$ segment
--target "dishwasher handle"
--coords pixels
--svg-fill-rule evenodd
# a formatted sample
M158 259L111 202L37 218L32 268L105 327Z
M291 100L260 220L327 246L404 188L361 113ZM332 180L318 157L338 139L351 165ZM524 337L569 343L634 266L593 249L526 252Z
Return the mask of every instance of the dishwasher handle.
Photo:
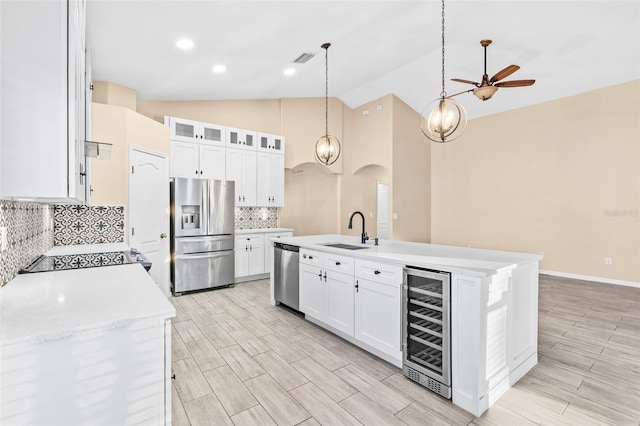
M287 251L299 252L299 248L300 247L287 244L276 242L275 241L274 246L275 248Z

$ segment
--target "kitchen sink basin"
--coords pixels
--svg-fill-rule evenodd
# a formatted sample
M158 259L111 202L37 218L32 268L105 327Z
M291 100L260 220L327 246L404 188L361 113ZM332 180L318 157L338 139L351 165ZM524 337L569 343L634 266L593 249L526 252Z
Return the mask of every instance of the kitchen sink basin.
M322 245L330 247L345 249L350 250L356 250L370 248L366 246L350 245L351 244L336 243L328 243L326 244L322 244Z

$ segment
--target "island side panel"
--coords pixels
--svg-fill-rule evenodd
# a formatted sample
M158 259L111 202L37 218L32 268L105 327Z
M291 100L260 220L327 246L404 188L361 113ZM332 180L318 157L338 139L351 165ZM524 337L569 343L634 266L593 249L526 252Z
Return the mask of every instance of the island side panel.
M534 356L537 364L538 318L539 269L538 262L533 262L528 264L519 265L512 273L511 286L510 317L509 322L511 326L509 343L510 361L512 371Z

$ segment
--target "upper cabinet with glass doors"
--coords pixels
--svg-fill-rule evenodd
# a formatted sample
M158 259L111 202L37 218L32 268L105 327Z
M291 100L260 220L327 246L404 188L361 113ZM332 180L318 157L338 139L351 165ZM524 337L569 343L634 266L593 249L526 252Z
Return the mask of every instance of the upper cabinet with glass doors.
M173 117L165 117L165 124L168 120L171 134L170 139L175 141L192 142L207 143L220 146L224 146L226 137L225 126L214 124L194 121Z
M228 148L239 148L251 150L256 150L257 140L257 133L253 131L243 129L227 127L226 130L226 142Z
M258 136L258 150L281 154L284 154L285 144L285 140L283 136L274 135L270 134L260 133Z

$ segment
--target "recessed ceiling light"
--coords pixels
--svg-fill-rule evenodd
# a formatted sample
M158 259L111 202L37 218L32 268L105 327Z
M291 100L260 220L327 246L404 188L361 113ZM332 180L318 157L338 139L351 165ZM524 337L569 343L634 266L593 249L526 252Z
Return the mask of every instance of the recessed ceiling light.
M194 43L192 40L188 39L181 39L176 42L177 47L183 50L187 50L193 48L194 44Z
M218 64L214 66L213 66L212 70L213 72L218 74L223 73L226 71L226 66L222 64Z
M296 69L294 68L285 68L283 72L285 76L291 76L295 74L296 73Z

